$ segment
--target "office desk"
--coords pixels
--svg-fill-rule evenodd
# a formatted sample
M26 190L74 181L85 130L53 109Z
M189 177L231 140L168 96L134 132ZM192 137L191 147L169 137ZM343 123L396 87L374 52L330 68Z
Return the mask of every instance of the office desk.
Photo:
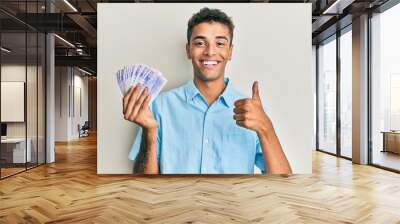
M383 152L390 152L398 154L400 154L400 132L385 131L387 132L382 132L383 134Z
M1 153L2 159L5 159L6 163L20 163L31 162L31 148L32 142L30 138L27 138L27 142L26 153L25 155L25 138L8 138L4 139L1 139ZM27 159L27 161L24 160Z

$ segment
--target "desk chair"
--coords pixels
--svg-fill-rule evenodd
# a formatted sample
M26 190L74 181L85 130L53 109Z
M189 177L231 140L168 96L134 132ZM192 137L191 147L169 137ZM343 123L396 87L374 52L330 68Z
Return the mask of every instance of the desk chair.
M87 137L89 134L90 124L89 126L89 121L85 121L84 125L81 128L79 124L78 125L79 138L83 137Z

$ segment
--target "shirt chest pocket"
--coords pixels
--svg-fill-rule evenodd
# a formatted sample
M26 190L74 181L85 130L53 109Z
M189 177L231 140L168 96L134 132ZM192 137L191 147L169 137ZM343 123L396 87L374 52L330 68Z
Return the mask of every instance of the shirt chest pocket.
M243 131L244 132L230 132L226 133L223 137L222 145L223 149L225 155L228 155L227 158L232 161L236 161L245 160L245 159L250 160L255 157L255 142L252 135L249 134Z

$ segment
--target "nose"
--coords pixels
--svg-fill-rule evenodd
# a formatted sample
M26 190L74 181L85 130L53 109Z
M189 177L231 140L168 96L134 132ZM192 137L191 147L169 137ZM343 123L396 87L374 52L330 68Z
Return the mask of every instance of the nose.
M205 50L204 54L208 56L212 56L216 54L216 48L213 44L209 44Z

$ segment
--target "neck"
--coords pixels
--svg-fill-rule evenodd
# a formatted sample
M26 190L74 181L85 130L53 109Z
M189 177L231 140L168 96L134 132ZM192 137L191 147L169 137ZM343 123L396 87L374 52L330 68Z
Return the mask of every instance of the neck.
M194 77L194 83L197 88L204 97L208 104L209 105L210 105L217 100L219 96L224 92L225 86L224 78L222 75L221 78L211 81L204 81Z

